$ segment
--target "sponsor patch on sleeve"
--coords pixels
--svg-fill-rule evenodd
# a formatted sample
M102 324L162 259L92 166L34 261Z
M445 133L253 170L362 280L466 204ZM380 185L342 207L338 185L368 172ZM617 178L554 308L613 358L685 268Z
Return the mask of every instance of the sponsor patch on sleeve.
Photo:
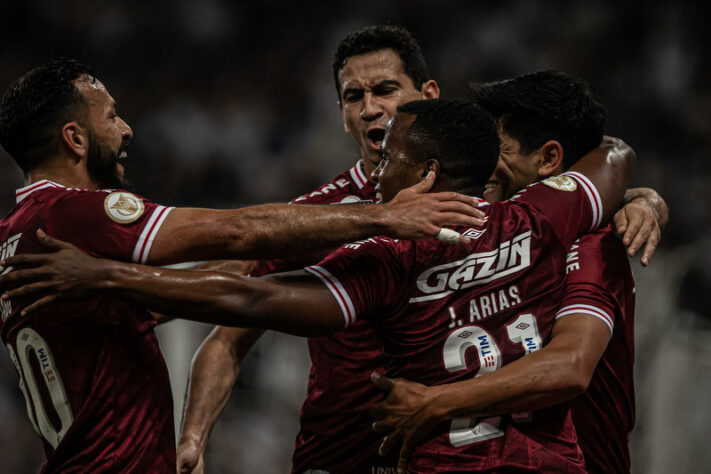
M106 213L110 219L119 224L129 224L135 221L141 217L145 211L145 207L142 199L131 193L118 191L110 194L105 198L104 205Z
M575 180L567 176L560 175L560 176L551 177L546 179L542 181L542 183L554 189L562 191L566 191L571 192L577 190L577 184Z

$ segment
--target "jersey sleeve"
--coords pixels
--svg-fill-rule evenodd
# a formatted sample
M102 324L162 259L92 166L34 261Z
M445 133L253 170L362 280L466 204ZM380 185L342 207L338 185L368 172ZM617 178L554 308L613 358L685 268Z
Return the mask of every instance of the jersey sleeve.
M566 263L566 280L565 293L558 311L556 315L556 319L572 314L581 313L588 314L601 320L609 327L611 334L614 329L615 319L624 315L624 299L633 289L628 287L633 284L629 264L623 247L611 230L607 230L584 235L571 246Z
M396 303L396 293L391 289L398 286L402 278L402 267L395 241L383 238L374 238L367 241L347 244L331 254L317 265L309 266L305 270L320 279L332 293L342 311L346 327L361 319L369 319Z
M49 235L72 243L92 255L139 263L146 263L154 240L165 219L173 208L159 205L132 193L121 191L112 192L83 190L68 193L52 205L46 220L46 230Z
M600 226L602 217L602 202L598 192L593 183L582 174L575 172L568 172L558 176L552 177L531 185L511 199L520 202L524 202L538 209L550 223L560 240L569 244L582 234L596 229Z

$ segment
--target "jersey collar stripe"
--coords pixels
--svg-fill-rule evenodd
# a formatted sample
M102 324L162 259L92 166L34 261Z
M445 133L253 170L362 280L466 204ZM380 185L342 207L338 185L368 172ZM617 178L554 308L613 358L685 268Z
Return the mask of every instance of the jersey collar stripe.
M602 203L598 192L593 183L586 177L580 173L576 172L566 172L564 174L572 177L581 184L588 198L592 208L592 213L593 217L590 229L591 230L597 229L600 225L602 217Z
M133 252L132 258L134 262L141 263L146 263L154 239L163 222L172 209L175 209L172 207L168 208L164 206L158 206L153 212L140 235Z
M41 180L37 182L25 187L16 190L16 202L18 203L26 197L33 193L35 191L50 187L63 188L65 187L58 184L48 180Z
M355 322L355 310L352 302L347 292L340 282L324 268L316 265L305 268L306 271L316 276L325 284L337 301L345 318L345 327L347 327Z
M614 319L606 311L594 306L582 304L575 304L560 308L555 317L556 320L564 316L581 313L591 315L603 321L608 327L612 335L614 324Z
M368 180L363 171L362 166L363 161L361 158L350 170L350 174L352 179L355 183L360 190L366 184Z

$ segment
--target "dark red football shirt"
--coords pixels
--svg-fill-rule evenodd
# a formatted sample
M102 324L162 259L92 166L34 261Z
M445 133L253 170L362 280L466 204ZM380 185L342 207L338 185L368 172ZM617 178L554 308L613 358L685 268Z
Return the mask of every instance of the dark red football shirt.
M576 426L580 445L585 457L586 467L590 473L630 473L630 460L628 442L635 420L635 406L633 376L634 352L634 281L625 248L609 226L604 229L582 236L572 247L567 258L566 290L558 315L586 312L606 322L612 331L611 339L594 373L587 391L571 403L572 417Z
M591 182L577 172L531 185L509 201L484 206L489 220L482 229L457 229L473 239L468 245L448 245L435 240L399 241L380 237L345 245L318 265L306 268L327 285L342 309L347 327L361 320L370 320L381 337L389 363L388 374L429 385L453 382L485 374L542 347L549 339L564 286L565 261L568 248L579 235L599 225L601 212L600 198ZM409 472L522 472L584 472L584 464L567 404L532 413L474 419L461 417L443 426L414 451Z
M118 298L93 297L80 301L55 304L45 310L23 317L19 313L27 302L13 300L2 303L0 333L16 368L27 404L28 416L43 442L47 458L43 472L140 472L175 473L175 446L172 398L167 369L153 331L155 322L145 310ZM39 227L55 237L72 243L92 255L142 263L147 260L154 237L170 210L128 192L98 191L70 189L49 181L41 181L17 191L18 204L0 223L0 257L7 257L17 253L35 253L43 251L34 234ZM0 273L12 270L0 267Z
M371 430L372 421L368 413L369 407L382 399L382 393L371 385L369 376L372 371L385 371L385 361L378 338L368 321L360 321L343 331L327 336L307 339L312 364L310 369L307 396L301 409L300 430L295 441L292 472L299 473L309 470L323 470L334 474L369 473L388 467L395 468L397 459L381 457L376 453L382 437ZM330 182L309 193L294 199L293 204L346 204L375 202L375 186L366 178L360 161L349 170L338 175ZM309 255L304 259L263 261L258 263L253 276L297 269L319 261L329 253Z

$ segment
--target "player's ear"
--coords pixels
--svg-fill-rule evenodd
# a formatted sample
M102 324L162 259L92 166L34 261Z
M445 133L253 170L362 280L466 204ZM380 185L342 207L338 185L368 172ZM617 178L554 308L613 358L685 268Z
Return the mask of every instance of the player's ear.
M60 133L60 137L63 144L68 150L72 156L80 159L86 156L88 152L89 142L89 138L87 129L76 122L72 121L65 124L62 128Z
M421 92L423 99L435 99L439 97L440 93L439 88L437 82L433 80L428 81L424 82L421 88Z
M563 171L562 166L564 151L562 146L557 140L549 140L540 148L540 160L538 170L538 177L541 179L556 175Z
M440 164L438 160L433 158L434 159L429 159L425 161L423 168L422 177L425 178L430 171L435 172L435 176L438 176L440 172Z

